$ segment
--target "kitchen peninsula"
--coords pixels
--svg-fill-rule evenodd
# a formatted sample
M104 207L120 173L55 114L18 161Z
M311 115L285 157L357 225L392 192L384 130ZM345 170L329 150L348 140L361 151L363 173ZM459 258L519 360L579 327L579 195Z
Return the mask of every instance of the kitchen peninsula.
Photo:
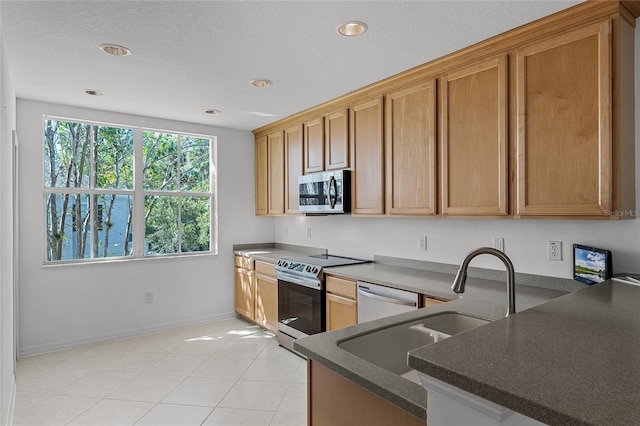
M321 367L324 375L332 372L378 397L376 407L386 404L396 407L422 422L426 420L426 392L420 385L371 363L339 347L340 343L352 338L404 323L408 323L430 315L446 312L463 312L474 316L495 320L502 318L506 309L505 282L478 277L492 275L495 271L471 269L466 292L460 299L450 288L455 274L455 265L440 265L440 272L433 271L435 265L429 262L410 261L404 264L400 259L376 257L376 263L341 267L327 271L337 276L436 295L451 301L407 313L360 324L355 326L307 337L296 341L295 348L309 359L311 371L309 387L310 399L309 413L311 423L327 421L340 421L340 418L326 418L327 413L340 416L339 410L331 410L326 404L338 402L325 399L314 400L314 396L327 396L326 392L314 392L313 368ZM518 311L523 310L565 295L566 291L526 285L516 285ZM555 287L574 288L570 280L556 279L548 277L539 277L538 283ZM366 417L373 407L369 405L355 406L349 412L362 413ZM534 283L537 277L518 273L516 281ZM349 419L355 421L372 421L370 417ZM351 405L358 402L348 401Z
M488 424L509 424L507 419L510 409L547 424L640 425L640 406L637 401L640 394L640 313L638 306L640 286L609 280L437 343L409 352L409 365L425 374L428 390L428 414L435 424L441 424L444 417L451 421L451 413L463 413L461 417L452 417L458 421L481 420ZM443 395L453 398L459 399L441 400ZM431 391L438 397L432 401Z

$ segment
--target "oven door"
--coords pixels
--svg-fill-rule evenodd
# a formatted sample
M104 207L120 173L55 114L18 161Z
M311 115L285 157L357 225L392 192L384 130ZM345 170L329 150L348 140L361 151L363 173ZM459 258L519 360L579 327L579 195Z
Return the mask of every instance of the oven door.
M296 283L284 279L278 278L278 330L287 334L294 338L298 338L322 332L326 330L325 325L325 297L324 290L320 286L312 287Z

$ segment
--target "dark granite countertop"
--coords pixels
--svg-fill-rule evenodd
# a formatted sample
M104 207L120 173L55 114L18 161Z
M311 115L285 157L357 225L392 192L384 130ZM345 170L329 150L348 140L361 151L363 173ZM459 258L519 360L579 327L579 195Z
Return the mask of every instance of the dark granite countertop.
M640 425L640 287L610 280L564 296L492 323L410 352L408 365L428 375L542 422L550 424Z
M452 301L406 313L296 340L294 347L307 357L333 370L404 410L422 419L426 419L426 393L422 386L383 369L338 347L339 342L370 332L446 311L462 312L494 320L503 317L506 311L506 286L504 282L475 278L468 278L466 290L461 299L449 289L455 275L451 274L374 263L360 265L325 268L326 273L339 276L437 296ZM567 292L528 286L516 285L516 302L518 311L535 306L565 294Z

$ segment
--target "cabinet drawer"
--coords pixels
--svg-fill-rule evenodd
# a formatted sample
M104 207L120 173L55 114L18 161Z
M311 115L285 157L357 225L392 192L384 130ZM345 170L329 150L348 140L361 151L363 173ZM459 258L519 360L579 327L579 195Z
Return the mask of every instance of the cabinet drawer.
M250 270L254 270L254 260L251 258L243 256L237 255L235 255L235 267L242 268Z
M274 264L269 263L261 261L255 261L255 270L256 272L274 277L276 277L276 271L274 265Z
M343 296L352 299L356 299L357 286L355 281L348 280L335 277L331 276L326 276L326 290L327 292Z

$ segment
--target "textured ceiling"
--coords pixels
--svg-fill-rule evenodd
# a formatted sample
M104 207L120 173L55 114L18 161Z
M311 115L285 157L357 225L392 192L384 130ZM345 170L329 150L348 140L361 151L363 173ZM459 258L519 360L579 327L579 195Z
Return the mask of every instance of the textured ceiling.
M1 0L1 26L17 96L21 98L241 129L251 130L402 71L573 5L580 1L162 1L19 1ZM348 38L339 36L334 28L348 19L367 22L369 29L363 36ZM97 48L102 42L125 45L133 51L131 56L117 57L105 54ZM275 81L273 86L260 90L248 84L256 76ZM89 88L103 90L106 96L90 97L82 91ZM223 113L212 117L202 111L209 108L219 109Z

